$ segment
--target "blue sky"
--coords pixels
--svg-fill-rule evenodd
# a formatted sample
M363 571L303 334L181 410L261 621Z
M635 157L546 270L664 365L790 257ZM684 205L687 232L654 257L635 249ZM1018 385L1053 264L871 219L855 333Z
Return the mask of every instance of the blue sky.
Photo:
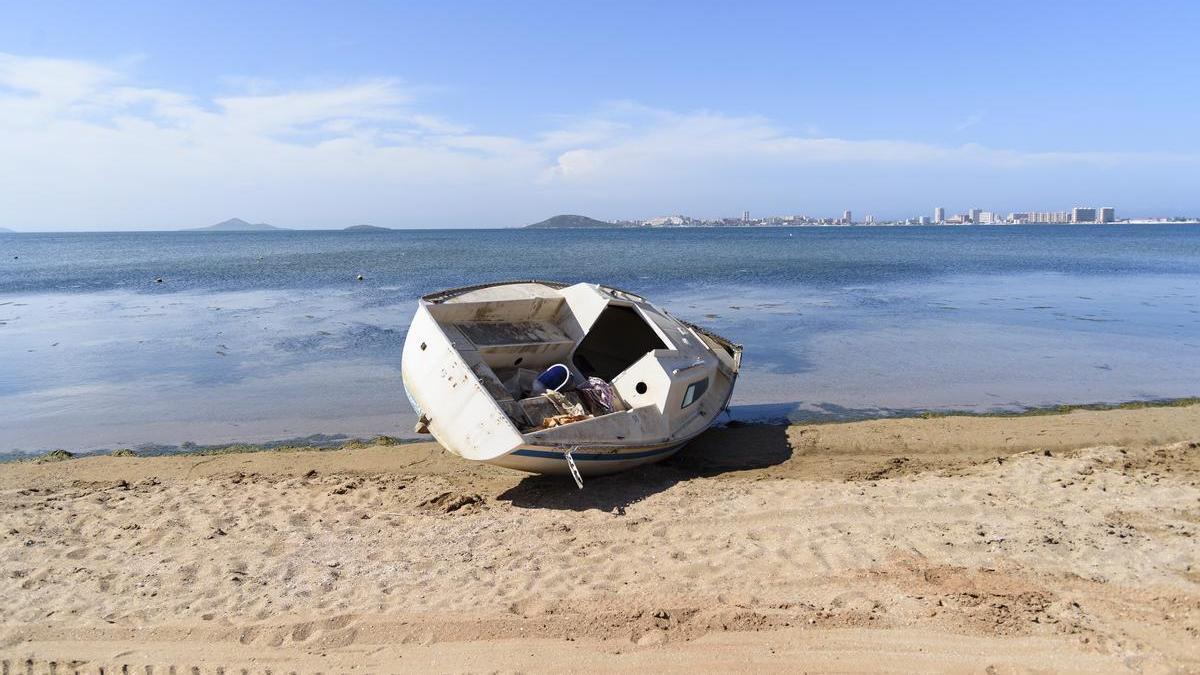
M41 3L0 5L0 156L0 225L21 229L150 229L200 225L234 215L294 227L337 226L359 222L402 227L507 226L569 211L605 218L758 213L833 215L846 208L883 217L925 214L938 204L952 210L1066 209L1078 204L1117 205L1122 215L1200 214L1199 51L1193 47L1200 9L1197 3L1068 2L646 3L493 2L469 3Z

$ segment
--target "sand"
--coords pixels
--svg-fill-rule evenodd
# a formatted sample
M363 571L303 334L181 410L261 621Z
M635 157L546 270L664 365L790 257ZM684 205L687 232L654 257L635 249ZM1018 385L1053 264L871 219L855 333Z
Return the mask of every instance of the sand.
M106 457L0 465L0 666L6 672L286 672L742 670L788 671L1139 672L1200 671L1200 406L1004 418L956 417L799 426L753 426L713 430L668 463L588 482L581 492L563 477L535 477L465 462L428 443L319 452L276 452L152 458Z

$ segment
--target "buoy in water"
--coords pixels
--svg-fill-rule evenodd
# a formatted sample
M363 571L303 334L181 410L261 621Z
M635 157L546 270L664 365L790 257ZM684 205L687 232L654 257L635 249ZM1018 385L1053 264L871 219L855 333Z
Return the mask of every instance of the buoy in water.
M157 277L154 279L154 283L163 283L163 281L164 281L162 277Z
M364 275L360 274L356 276L356 280L361 281L365 280L364 279Z

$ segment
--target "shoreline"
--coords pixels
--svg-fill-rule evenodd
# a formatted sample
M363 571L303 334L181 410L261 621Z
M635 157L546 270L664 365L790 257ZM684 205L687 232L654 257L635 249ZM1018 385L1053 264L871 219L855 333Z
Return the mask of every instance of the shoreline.
M1064 672L1189 670L1200 667L1200 580L1195 551L1200 505L1200 404L1005 417L961 416L714 429L665 462L586 482L583 491L560 477L539 477L461 460L429 442L332 450L131 457L94 456L53 463L20 462L0 465L0 588L8 612L0 630L0 660L136 670L192 667L307 672L349 669L562 670L586 658L598 670L790 669L801 662L832 670L1018 670L1044 666Z
M370 446L390 446L433 442L427 437L400 437L383 434L362 437L339 434L316 434L308 437L259 442L238 442L203 444L188 442L179 445L151 444L129 447L76 450L61 448L38 452L0 452L0 466L12 462L38 462L129 454L140 457L197 456L258 452L334 451L344 449L357 449ZM1078 411L1130 410L1186 407L1200 405L1200 395L1184 397L1116 402L1101 402L1028 407L1015 410L974 411L966 410L930 410L910 409L891 415L838 416L833 414L811 419L768 418L751 420L732 419L713 427L717 429L752 427L781 427L830 425L891 420L961 418L1012 418L1063 415ZM322 442L312 442L314 438L329 439Z

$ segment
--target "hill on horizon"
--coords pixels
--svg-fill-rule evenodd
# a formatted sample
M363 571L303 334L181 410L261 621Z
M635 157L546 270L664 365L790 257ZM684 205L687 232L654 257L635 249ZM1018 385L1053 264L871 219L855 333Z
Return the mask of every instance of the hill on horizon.
M0 227L0 233L15 233L15 230L3 227Z
M536 223L525 226L527 228L557 228L561 229L576 228L614 228L619 226L611 223L594 219L586 216L567 214L561 214Z
M239 218L232 218L216 224L204 227L196 228L188 228L183 231L277 231L287 229L278 227L265 223L250 223Z
M360 224L343 228L343 231L352 232L382 232L391 231L394 229L366 224Z

